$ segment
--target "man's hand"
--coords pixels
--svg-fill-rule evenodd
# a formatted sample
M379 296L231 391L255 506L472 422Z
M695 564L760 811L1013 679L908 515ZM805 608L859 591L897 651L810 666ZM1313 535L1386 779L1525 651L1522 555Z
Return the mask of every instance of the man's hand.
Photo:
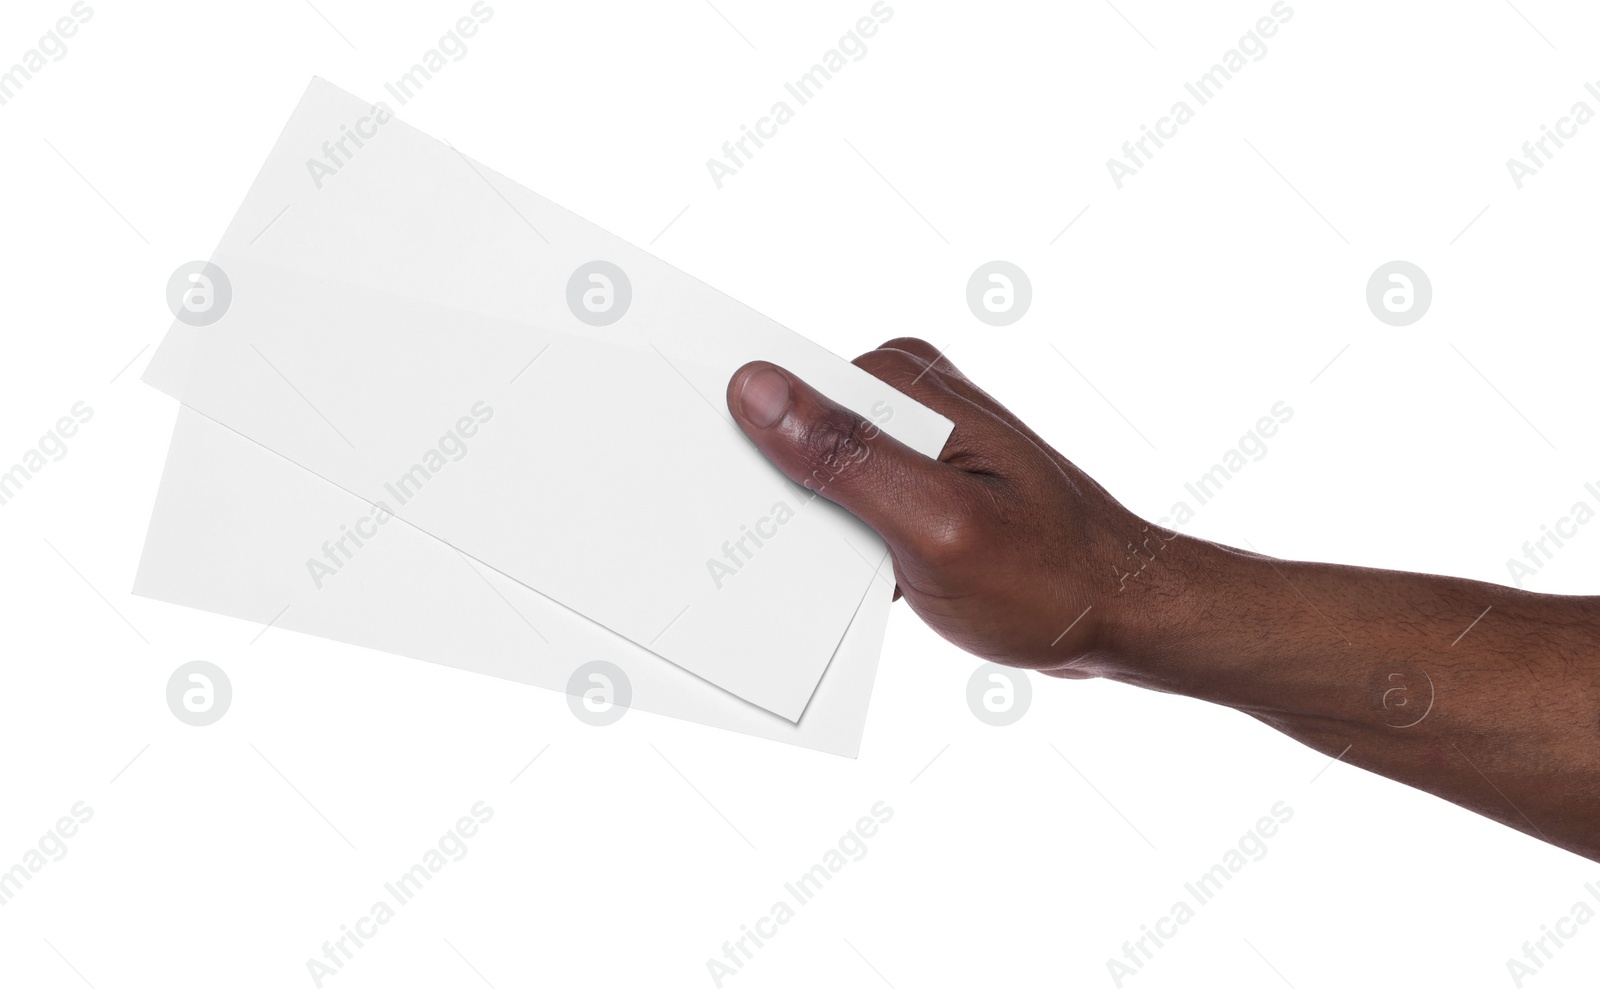
M757 361L736 371L728 387L728 407L749 437L787 476L845 507L874 528L890 546L900 591L928 624L956 645L987 659L1070 678L1099 676L1234 707L1328 755L1432 792L1524 832L1600 861L1600 598L1541 595L1463 579L1272 559L1159 529L1140 520L922 341L898 338L855 363L955 422L954 433L938 461L915 453L781 369Z
M897 338L853 362L956 423L954 431L939 461L907 448L852 411L840 407L791 374L764 362L751 363L735 374L728 388L728 406L749 437L787 476L847 508L878 531L890 548L900 591L922 620L959 647L996 662L1078 677L1111 652L1123 609L1115 563L1128 557L1128 544L1151 538L1154 532L921 340Z

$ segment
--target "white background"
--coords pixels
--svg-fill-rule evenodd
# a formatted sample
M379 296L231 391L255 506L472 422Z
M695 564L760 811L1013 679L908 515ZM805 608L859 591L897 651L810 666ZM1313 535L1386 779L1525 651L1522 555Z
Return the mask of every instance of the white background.
M988 728L967 711L964 686L976 666L897 607L861 759L853 762L638 713L602 730L575 721L563 696L134 598L129 592L176 407L136 379L169 318L162 293L174 267L208 255L312 74L374 99L470 10L470 0L101 4L68 49L0 110L5 358L0 365L0 460L7 466L81 400L95 418L1 513L0 869L15 863L78 800L95 816L0 914L0 982L22 986L307 986L311 959L480 799L495 816L452 863L327 985L713 985L706 966L879 800L894 817L726 986L1112 985L1106 966L1279 800L1294 818L1128 985L1513 985L1505 962L1582 899L1600 867L1300 747L1239 714L1107 683L1034 680L1034 705L1014 727ZM1415 4L1293 2L1294 19L1120 192L1104 166L1269 10L1269 1L895 4L893 20L721 191L704 167L871 8L868 0L781 4L699 0L534 6L499 0L482 32L399 115L847 357L902 333L926 337L1138 512L1157 519L1278 400L1295 417L1186 529L1272 554L1510 581L1505 563L1600 481L1594 441L1596 122L1519 192L1504 164L1600 80L1593 6L1542 0ZM219 663L233 679L233 710L208 729L181 725L163 699L168 674L193 658ZM967 275L997 257L1032 275L1034 308L1013 327L989 328L965 309ZM1393 329L1366 310L1367 276L1397 257L1428 271L1436 298L1421 323ZM1594 593L1600 525L1589 525L1525 586L1549 592ZM10 0L0 12L0 67L23 54L72 4ZM1600 923L1588 924L1525 985L1586 985L1600 962Z

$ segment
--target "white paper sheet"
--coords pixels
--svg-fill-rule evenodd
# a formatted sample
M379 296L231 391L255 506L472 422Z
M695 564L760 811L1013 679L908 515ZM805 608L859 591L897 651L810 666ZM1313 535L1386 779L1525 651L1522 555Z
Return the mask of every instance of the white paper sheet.
M227 271L234 294L226 317L207 328L176 324L145 377L215 419L731 692L793 720L802 712L871 579L861 561L882 557L881 542L856 519L786 481L738 434L721 403L724 384L737 365L759 356L786 364L923 452L936 455L951 429L949 422L831 354L395 120L372 125L372 108L320 80L312 85L212 261ZM578 319L566 303L568 272L597 257L619 265L632 285L632 305L620 322L597 328ZM332 176L310 177L311 150L365 118L373 135Z
M564 692L575 669L593 660L607 661L621 669L632 687L631 708L850 757L858 753L892 596L892 569L884 562L798 725L747 703L464 555L398 518L379 523L363 501L190 409L179 414L134 591L147 597L272 626L272 633L299 632ZM348 557L333 544L353 530L362 539ZM337 562L333 574L313 574L310 560Z

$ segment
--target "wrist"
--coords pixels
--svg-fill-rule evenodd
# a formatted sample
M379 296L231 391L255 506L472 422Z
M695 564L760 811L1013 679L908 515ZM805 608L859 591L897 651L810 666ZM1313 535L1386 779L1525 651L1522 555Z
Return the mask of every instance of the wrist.
M1181 689L1199 664L1214 669L1217 657L1200 657L1197 643L1217 636L1219 620L1245 599L1259 599L1264 590L1258 570L1267 558L1153 526L1143 526L1137 540L1124 549L1124 559L1114 566L1102 623L1104 676L1170 689Z

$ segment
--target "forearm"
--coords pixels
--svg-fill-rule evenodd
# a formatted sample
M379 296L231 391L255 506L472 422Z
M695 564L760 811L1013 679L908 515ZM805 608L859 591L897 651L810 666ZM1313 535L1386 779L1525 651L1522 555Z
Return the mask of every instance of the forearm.
M1180 536L1167 545L1135 584L1118 593L1127 616L1105 676L1240 709L1326 754L1430 792L1572 851L1600 860L1600 598L1546 596L1460 579L1328 565L1279 561Z

